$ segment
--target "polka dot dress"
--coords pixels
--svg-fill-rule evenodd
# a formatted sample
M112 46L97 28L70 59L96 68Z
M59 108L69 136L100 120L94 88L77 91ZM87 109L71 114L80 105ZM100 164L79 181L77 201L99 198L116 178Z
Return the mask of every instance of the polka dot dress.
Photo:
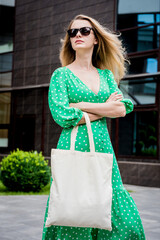
M48 212L49 196L48 199L44 219L44 223L42 236L42 240L111 240L145 240L145 235L141 219L136 205L128 191L124 188L117 162L112 146L109 135L106 122L106 117L91 122L91 124L96 151L99 152L113 153L114 158L113 162L112 179L113 194L112 197L112 210L111 214L112 226L112 231L94 228L69 227L65 226L51 226L46 229L45 224ZM57 144L57 148L62 149L70 149L70 136L72 129L79 122L83 115L83 113L79 108L69 107L69 103L75 103L83 101L86 102L101 103L105 102L112 93L116 91L122 94L118 87L113 75L111 71L107 69L103 70L97 68L100 78L100 85L99 92L96 94L75 75L71 70L66 67L60 67L53 72L50 83L48 95L49 107L54 120L58 124L63 128ZM79 151L88 152L90 151L86 124L79 125L75 145L75 149ZM131 100L122 98L122 101L125 106L127 115L133 110L133 104ZM50 185L54 179L51 178Z

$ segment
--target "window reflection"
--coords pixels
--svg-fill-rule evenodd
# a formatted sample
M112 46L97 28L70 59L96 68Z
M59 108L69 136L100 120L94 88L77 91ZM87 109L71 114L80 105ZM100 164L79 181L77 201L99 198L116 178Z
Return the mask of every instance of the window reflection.
M130 62L132 64L128 65L128 73L130 74L147 73L154 73L158 71L158 59L153 57L140 57L138 58L132 58L131 57Z
M144 51L158 48L159 46L160 26L160 14L158 13L152 13L150 14L122 14L118 15L118 23L117 27L120 31L122 34L121 39L122 39L128 53L129 52ZM151 26L144 26L148 24L154 24ZM158 25L153 25L156 24Z
M12 3L10 7L10 5L6 3L6 7L4 2L4 5L0 5L0 21L1 25L0 32L0 53L8 52L13 51L13 42L14 24L14 8Z
M9 73L1 73L0 76L0 88L5 87L10 87L11 85L12 72L7 72Z
M124 81L122 80L120 84L120 88L123 93L125 98L129 98L133 101L134 105L140 105L151 104L155 104L156 98L156 83L153 78L146 78L144 79L125 80Z
M121 39L123 42L124 46L125 46L128 53L133 52L140 51L144 51L158 48L159 46L159 35L160 35L156 29L157 29L157 26L148 27L150 26L138 29L133 29L126 31L122 31Z
M156 15L152 14L138 14L137 16L138 26L141 26L145 24L151 24L156 22L154 16ZM157 16L159 15L158 13Z
M157 153L157 112L155 111L148 111L146 112L133 112L125 117L126 118L120 118L119 121L119 155L124 155L153 156L155 157ZM124 128L127 129L127 135L124 134Z
M8 147L8 129L0 129L0 147Z
M13 36L9 36L9 33L8 35L0 36L0 53L10 52L13 51Z
M10 53L8 54L1 54L0 57L0 72L2 72L11 71L12 69L12 54Z
M146 71L148 73L154 73L158 71L158 63L157 59L152 58L148 58L147 60L147 64Z
M7 92L5 93L1 93L0 96L0 110L1 108L0 115L0 124L9 124L10 122L10 114L11 98L11 93Z
M138 37L137 41L138 41L137 51L143 51L151 49L155 49L159 47L159 34L157 32L157 27L155 24L154 26L150 26L138 29L137 34L137 39Z

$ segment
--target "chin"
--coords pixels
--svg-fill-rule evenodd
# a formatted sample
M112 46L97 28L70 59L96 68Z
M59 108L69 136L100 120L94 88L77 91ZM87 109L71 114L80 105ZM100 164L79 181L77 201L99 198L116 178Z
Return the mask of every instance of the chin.
M79 44L80 45L78 45L73 48L75 50L73 51L82 50L89 50L90 49L91 51L92 48L84 46L83 46Z

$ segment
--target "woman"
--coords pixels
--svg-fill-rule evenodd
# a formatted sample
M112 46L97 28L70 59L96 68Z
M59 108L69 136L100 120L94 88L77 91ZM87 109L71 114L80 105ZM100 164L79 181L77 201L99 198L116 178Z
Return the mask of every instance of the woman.
M88 136L83 111L87 112L90 118L96 151L100 152L113 153L114 157L113 165L112 178L113 195L112 196L112 231L93 228L67 227L61 226L51 226L46 229L45 224L48 212L48 207L49 197L47 204L45 216L42 240L63 240L74 239L82 240L84 239L89 240L93 239L106 240L112 239L119 240L144 240L145 236L144 231L139 213L135 203L131 196L124 187L122 181L118 166L111 143L106 124L106 117L112 118L123 117L133 110L133 103L128 99L124 99L122 93L119 89L117 84L124 75L125 71L124 63L125 59L124 50L118 37L100 25L97 21L90 17L83 15L78 15L73 19L69 25L68 30L64 39L60 54L60 58L62 66L54 71L51 78L48 97L50 110L53 118L63 129L56 148L63 149L70 149L70 135L74 126L79 125L78 132L75 145L75 149L79 151L90 151L89 147Z

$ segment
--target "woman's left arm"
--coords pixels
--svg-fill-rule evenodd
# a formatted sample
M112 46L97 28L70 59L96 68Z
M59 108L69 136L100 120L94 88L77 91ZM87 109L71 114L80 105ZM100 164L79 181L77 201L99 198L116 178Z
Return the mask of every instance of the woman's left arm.
M118 87L117 83L114 78L114 76L112 72L110 70L106 69L105 71L106 75L106 79L107 79L110 91L110 94L112 94L116 92L117 92L117 93L122 95L122 98L120 102L124 104L126 110L126 114L127 114L133 111L134 106L133 102L129 99L128 98L124 98L123 94L119 88Z
M110 91L110 95L106 102L102 103L93 103L87 102L71 103L70 106L79 108L80 109L87 112L96 114L103 117L111 117L109 118L123 117L127 114L133 111L133 104L131 100L129 99L125 99L122 93L118 87L117 83L115 82L113 73L109 70L105 70L107 71L107 76L106 76L108 83Z
M92 103L88 102L70 103L71 108L72 107L75 107L80 109L81 110L85 112L93 113L98 115L102 117L111 117L109 118L124 117L126 113L126 111L124 105L124 104L119 101L107 101L103 103Z

